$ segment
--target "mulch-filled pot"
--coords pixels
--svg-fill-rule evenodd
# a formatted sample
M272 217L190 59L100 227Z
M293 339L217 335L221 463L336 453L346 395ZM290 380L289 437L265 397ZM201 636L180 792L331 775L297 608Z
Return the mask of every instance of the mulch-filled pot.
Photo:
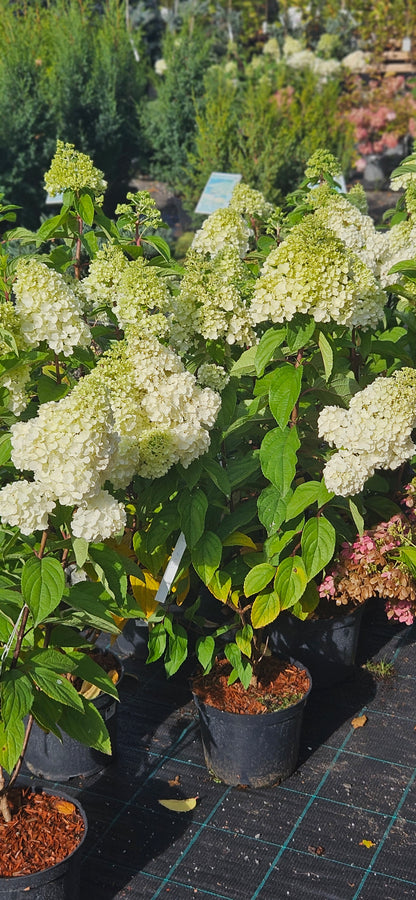
M298 660L308 667L312 677L314 689L328 687L341 682L350 676L353 672L363 610L363 605L346 612L340 610L334 614L334 609L332 604L330 615L325 609L319 616L302 621L289 613L282 613L279 617L278 627L270 630L269 639L270 649L276 654Z
M0 819L0 900L24 900L29 896L31 900L74 900L78 897L81 854L81 848L87 832L87 819L79 802L72 797L32 785L18 785L10 791L9 804L13 818L9 824Z
M46 732L35 723L33 724L24 760L27 769L33 774L48 780L66 781L73 777L80 776L86 777L100 772L115 759L116 751L117 715L118 703L112 696L101 692L92 702L101 714L110 736L112 751L111 756L83 744L62 731L62 742L51 732ZM99 651L92 656L107 672L118 671L117 687L123 676L123 668L119 659L109 651Z
M228 678L232 668L227 660L217 660L209 675L195 678L192 685L194 699L199 715L205 760L208 770L228 785L245 785L256 788L279 783L293 772L297 764L301 727L304 707L311 688L311 677L306 669L295 663L283 662L274 657L266 657L261 661L257 674L257 686L251 685L246 691L239 681L228 686Z

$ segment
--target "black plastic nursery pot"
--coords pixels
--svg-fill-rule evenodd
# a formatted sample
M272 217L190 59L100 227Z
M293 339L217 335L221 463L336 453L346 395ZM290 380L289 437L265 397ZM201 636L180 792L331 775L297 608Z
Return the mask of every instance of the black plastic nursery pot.
M312 677L314 689L327 687L343 681L353 673L364 605L360 605L350 613L329 618L319 618L302 621L289 613L284 613L279 616L278 623L269 633L269 645L272 652L280 656L286 656L298 660L308 668Z
M77 900L79 895L80 871L83 844L87 835L88 823L84 810L78 800L66 794L59 790L59 798L67 801L76 806L83 819L84 831L76 848L61 862L33 874L10 877L0 877L0 900L27 900L28 896L32 900ZM42 792L53 795L57 792L42 787Z
M111 756L82 744L62 731L62 742L51 732L46 732L34 722L32 728L24 760L26 767L32 774L47 780L67 781L71 778L79 776L88 777L101 771L114 760L116 753L117 719L118 701L109 695L102 693L91 701L101 714L110 736L112 751ZM114 657L120 670L120 677L117 683L118 688L123 677L123 666L118 658Z
M219 709L204 702L193 692L193 697L198 713L205 760L208 770L226 784L234 786L241 785L257 788L271 786L279 783L291 775L296 767L298 756L303 713L312 685L310 674L306 668L310 683L309 689L299 701L289 707L258 715L233 713ZM299 668L306 669L304 665L299 664Z

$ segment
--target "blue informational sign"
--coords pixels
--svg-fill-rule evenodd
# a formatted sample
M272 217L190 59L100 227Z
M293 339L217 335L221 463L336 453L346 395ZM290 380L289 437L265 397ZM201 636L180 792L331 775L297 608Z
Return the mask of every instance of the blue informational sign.
M221 208L225 208L229 205L234 187L241 181L242 175L229 173L212 172L207 182L196 207L194 212L208 215Z

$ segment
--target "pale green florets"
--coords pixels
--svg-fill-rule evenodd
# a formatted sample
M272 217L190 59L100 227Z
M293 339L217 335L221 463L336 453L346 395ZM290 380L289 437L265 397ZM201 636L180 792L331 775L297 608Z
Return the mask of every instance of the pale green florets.
M220 404L220 396L208 388L202 389L197 385L194 376L187 372L178 356L154 339L138 340L132 332L127 341L120 341L99 361L95 369L84 380L92 386L104 382L108 388L116 429L120 437L117 455L112 464L109 479L115 487L126 487L134 474L153 478L163 476L173 464L180 461L185 468L196 458L208 450L210 440L208 430L213 426Z
M96 312L98 320L106 322L105 310L100 312L100 308L107 307L114 311L121 328L127 329L130 325L140 329L144 335L152 334L160 337L166 334L168 328L166 318L162 311L168 307L170 295L167 286L154 267L150 265L141 257L133 261L126 258L119 247L108 245L97 253L95 259L91 262L88 276L81 282L80 287L91 312Z
M206 362L200 365L197 372L197 380L200 385L210 388L221 393L229 382L230 377L224 368L213 363Z
M316 322L334 321L340 324L350 326L359 325L365 328L378 325L386 299L369 268L330 230L316 221L314 216L309 216L293 228L284 242L268 256L255 286L251 309L254 324L270 320L277 323L291 320L296 313L312 314Z
M121 216L131 221L131 224L144 224L148 227L154 229L163 227L163 220L154 200L147 191L140 191L135 193L131 192L127 192L127 199L128 203L118 204L115 211L117 216Z
M78 194L82 189L89 188L94 194L97 202L102 202L102 195L108 185L103 176L103 172L95 167L89 156L75 149L74 145L57 140L57 148L49 169L45 175L45 188L52 197L69 189Z
M21 332L21 325L20 318L12 302L6 301L0 303L0 353L3 357L15 353L15 348L19 351L25 348L27 345Z
M368 215L364 215L345 197L330 190L326 184L310 193L321 201L315 212L315 220L333 231L344 243L347 248L357 254L360 258L371 270L375 274L379 273L381 262L387 247L387 240L385 234L377 231L373 221ZM329 189L327 194L325 188Z
M234 210L242 216L248 216L257 219L267 220L275 211L275 207L265 199L262 193L240 182L234 188L229 208Z
M224 339L228 344L244 345L253 343L255 336L252 330L250 310L243 294L247 279L247 271L239 256L238 250L231 246L218 252L214 259L207 259L191 249L188 253L185 262L186 269L181 284L179 294L171 299L171 314L170 318L171 338L173 346L183 349L202 337L206 340Z
M334 177L341 174L341 166L338 160L328 151L324 149L318 149L312 154L307 163L305 171L305 177L312 181L322 178L325 173Z
M211 259L226 248L234 248L242 259L246 254L249 247L249 241L252 231L236 209L226 208L217 210L206 219L201 229L197 231L191 245L191 249L201 254L210 254Z
M348 198L349 202L356 206L359 211L364 215L368 215L368 205L367 196L363 187L361 183L356 183L349 189L348 194Z
M396 469L415 454L416 447L411 436L416 424L416 370L405 368L394 373L390 378L380 377L363 390L354 395L347 410L332 406L324 408L318 418L318 435L339 450L328 462L324 469L324 477L328 490L342 496L358 493L364 486L366 480L374 474L375 468Z
M86 347L91 340L91 332L82 317L82 307L79 299L61 274L50 268L38 259L21 260L18 262L16 271L17 275L14 285L14 292L16 300L16 310L20 320L21 333L27 346L36 348L44 340L56 354L62 353L66 356L70 356L76 346Z

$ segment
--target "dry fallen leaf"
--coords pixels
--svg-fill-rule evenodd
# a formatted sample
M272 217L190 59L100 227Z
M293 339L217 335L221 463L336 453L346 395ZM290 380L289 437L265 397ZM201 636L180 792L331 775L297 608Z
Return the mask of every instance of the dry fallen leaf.
M362 715L353 719L351 722L351 724L354 729L362 727L366 724L368 718L366 715Z
M323 847L319 845L316 847L312 846L308 846L308 850L310 853L314 853L316 855L320 856L324 855L325 851Z
M374 842L373 841L364 839L365 840L360 841L360 845L365 846L363 847L370 848L376 846Z
M194 797L181 800L168 800L160 799L158 800L159 804L171 811L177 812L179 813L183 812L187 812L195 808L197 803L198 797Z
M168 782L169 786L173 787L181 785L180 784L180 779L179 775L177 775L172 779L168 780Z
M64 815L71 815L75 810L75 805L69 801L61 800L56 800L53 805L55 809L59 812Z

